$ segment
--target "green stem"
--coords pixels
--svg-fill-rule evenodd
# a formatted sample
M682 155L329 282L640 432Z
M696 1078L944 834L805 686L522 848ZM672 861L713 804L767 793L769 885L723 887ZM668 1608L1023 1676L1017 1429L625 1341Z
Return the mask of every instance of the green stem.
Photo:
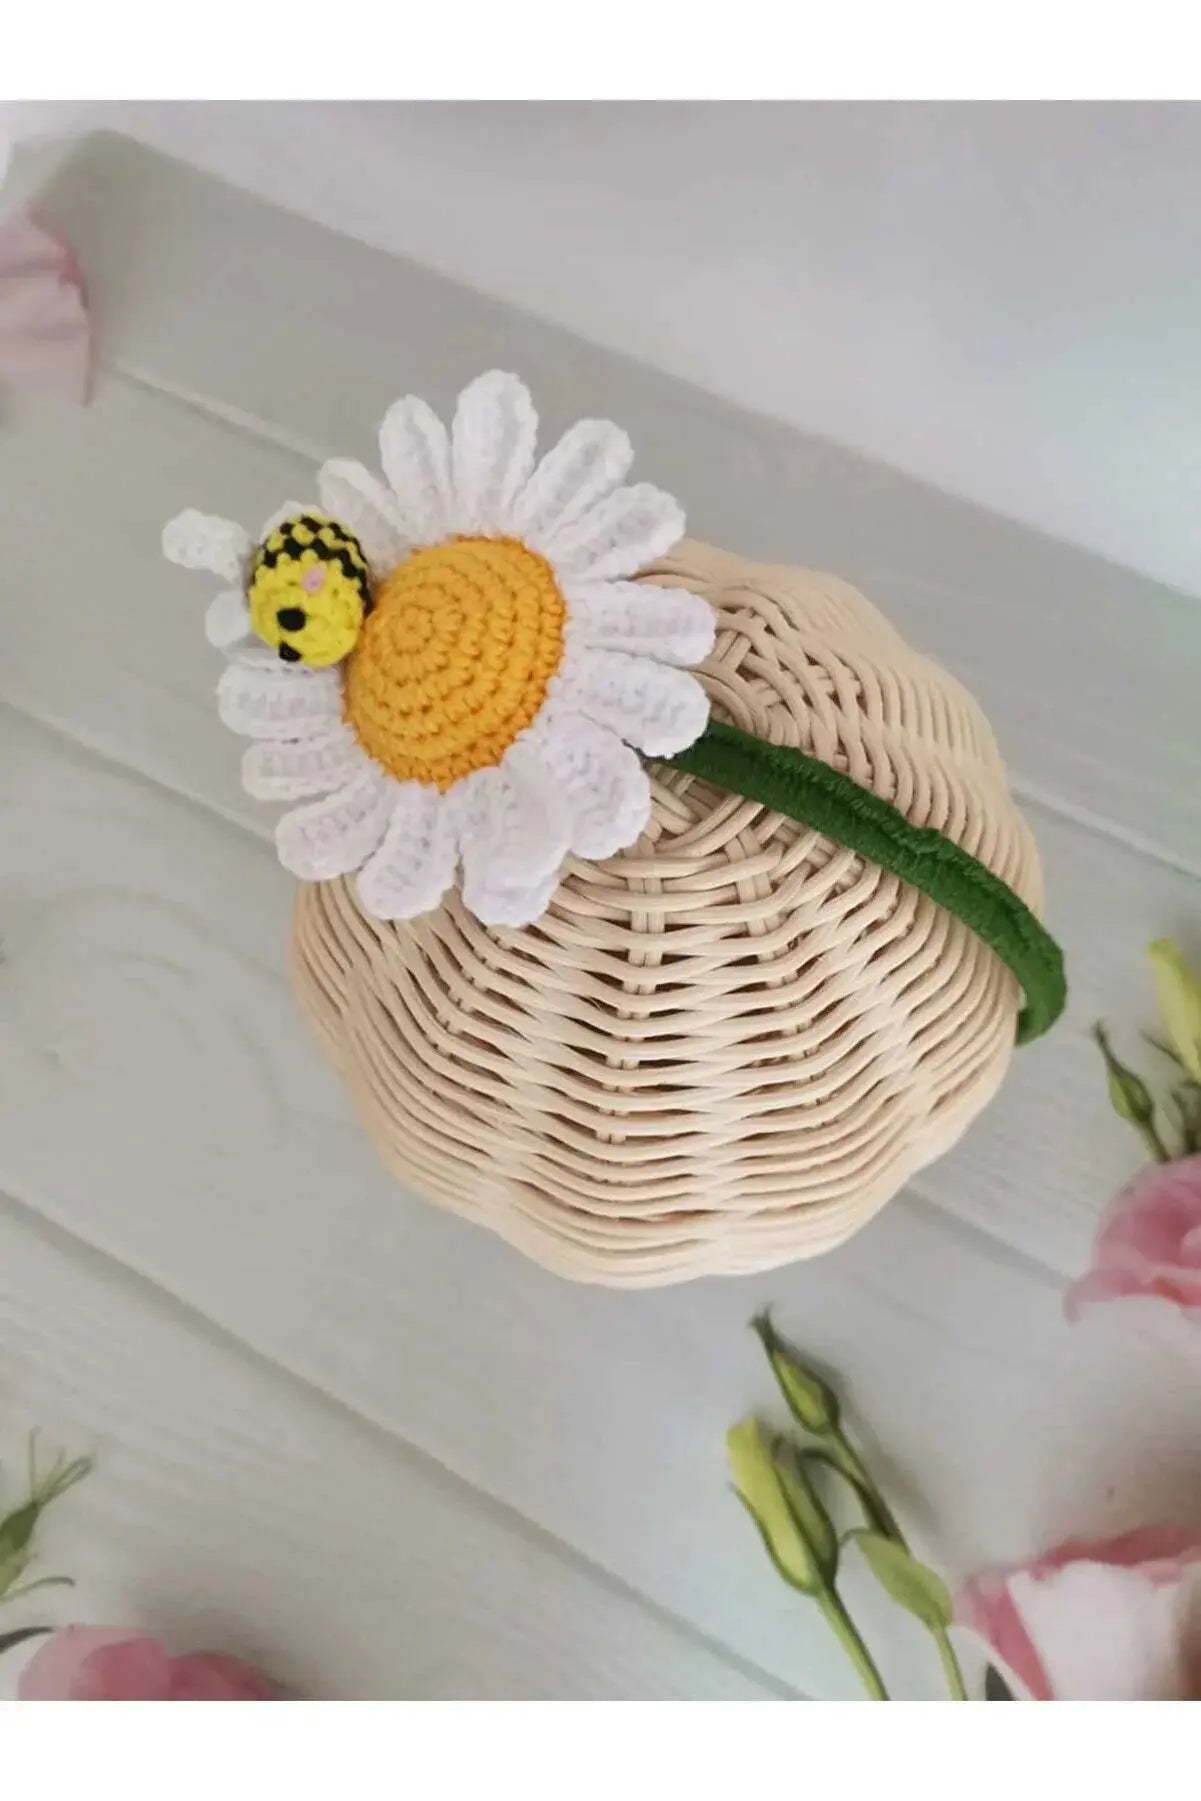
M904 1549L908 1549L903 1533L884 1497L859 1454L845 1436L841 1427L835 1427L829 1436L836 1449L835 1462L858 1491L870 1524L885 1536L891 1538Z
M0 1604L9 1605L35 1592L51 1587L75 1587L73 1579L65 1577L44 1577L7 1591L0 1597Z
M870 1700L885 1701L889 1699L880 1674L862 1637L836 1591L831 1587L816 1596L820 1609L855 1669Z
M53 1629L49 1627L27 1627L8 1632L0 1635L0 1654L17 1647L30 1639L42 1636L48 1636Z
M1173 1160L1153 1121L1149 1120L1138 1124L1138 1129L1152 1157L1160 1163L1166 1163Z
M867 1468L839 1427L830 1435L837 1449L838 1464L855 1485L871 1526L906 1550L908 1546L900 1526ZM960 1664L951 1641L944 1628L928 1626L935 1643L952 1700L967 1700L968 1696Z
M934 1638L952 1699L966 1701L968 1696L960 1664L951 1641L945 1629L938 1627L930 1627L931 1633Z

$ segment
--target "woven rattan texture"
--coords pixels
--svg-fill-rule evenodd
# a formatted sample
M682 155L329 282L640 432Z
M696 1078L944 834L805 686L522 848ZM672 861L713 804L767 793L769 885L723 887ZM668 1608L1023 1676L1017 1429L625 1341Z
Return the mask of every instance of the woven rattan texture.
M742 1273L831 1249L859 1227L916 1171L948 1148L997 1088L1012 1050L1019 989L997 958L961 923L894 877L794 822L677 773L656 782L653 824L637 847L603 864L571 863L547 916L523 930L486 930L454 899L413 923L382 924L362 916L349 880L301 888L292 939L295 985L302 1008L349 1084L383 1160L414 1191L486 1225L561 1274L616 1285L654 1285L710 1273ZM830 575L759 565L688 542L646 575L705 593L720 615L717 649L702 671L717 717L824 759L899 807L912 822L944 830L1039 910L1042 884L1032 838L1012 803L991 730L971 697L936 665L913 653L862 595Z

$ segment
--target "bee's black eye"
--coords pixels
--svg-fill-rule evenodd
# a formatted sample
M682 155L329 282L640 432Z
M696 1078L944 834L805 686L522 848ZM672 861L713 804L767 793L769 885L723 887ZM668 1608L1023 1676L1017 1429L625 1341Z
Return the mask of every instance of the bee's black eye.
M302 608L290 606L277 610L276 618L279 625L282 630L294 632L302 630L306 623L306 613Z
M291 663L301 661L301 653L291 645L281 644L278 650L278 655L281 660Z

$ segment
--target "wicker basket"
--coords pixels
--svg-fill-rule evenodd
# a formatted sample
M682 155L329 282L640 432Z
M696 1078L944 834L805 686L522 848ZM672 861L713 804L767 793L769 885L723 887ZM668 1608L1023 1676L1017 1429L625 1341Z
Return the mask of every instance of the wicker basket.
M831 1249L864 1224L909 1177L949 1147L998 1087L1011 1053L1020 994L1014 978L966 926L889 873L764 807L672 772L656 782L653 824L637 847L603 864L570 863L547 916L524 930L486 930L454 898L413 923L381 924L361 914L350 880L301 888L294 918L293 967L300 1004L351 1088L385 1164L418 1193L493 1228L540 1262L567 1276L615 1285L655 1285L706 1274L748 1272ZM805 749L897 805L913 823L939 827L1039 909L1042 881L1030 833L1013 806L991 730L972 698L939 668L911 651L863 596L832 576L755 564L692 542L646 574L705 593L719 612L718 646L702 672L717 715L766 739Z

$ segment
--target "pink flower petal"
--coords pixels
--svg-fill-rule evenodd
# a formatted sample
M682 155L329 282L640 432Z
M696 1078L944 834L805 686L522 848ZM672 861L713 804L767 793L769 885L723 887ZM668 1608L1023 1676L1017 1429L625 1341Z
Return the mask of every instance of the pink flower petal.
M79 267L69 247L27 215L19 215L0 226L0 380L31 380L56 385L81 402L86 397L90 362L90 330Z
M1133 1295L1151 1295L1185 1311L1201 1310L1201 1154L1155 1167L1143 1174L1118 1197L1099 1228L1094 1246L1092 1266L1069 1290L1064 1305L1069 1319L1077 1319L1087 1307L1103 1301Z
M99 1628L75 1626L58 1631L42 1643L22 1673L17 1685L17 1698L23 1700L61 1700L77 1698L78 1685L89 1686L93 1680L87 1673L89 1663L96 1654L121 1646L147 1644L154 1646L156 1641L128 1628ZM165 1654L158 1653L165 1665Z
M279 1699L279 1687L254 1668L235 1658L219 1653L196 1653L172 1659L170 1667L170 1699L176 1701L269 1701Z
M197 1653L171 1658L156 1637L127 1629L72 1627L56 1633L41 1646L19 1679L17 1694L20 1700L68 1700L141 1701L147 1700L256 1701L280 1699L279 1687L250 1665L221 1653Z
M1023 1567L986 1572L966 1584L957 1600L957 1616L987 1641L1037 1699L1177 1698L1196 1693L1201 1619L1201 1547L1195 1529L1154 1524L1105 1540L1068 1540Z
M1064 1304L1065 1315L1070 1322L1075 1323L1089 1306L1125 1296L1137 1296L1141 1291L1136 1277L1113 1270L1092 1270L1069 1287L1065 1295Z
M1153 1525L1134 1529L1124 1534L1106 1540L1069 1540L1044 1555L1031 1566L1031 1573L1037 1577L1057 1570L1072 1562L1089 1561L1124 1567L1142 1566L1152 1580L1178 1579L1181 1567L1201 1560L1201 1546L1194 1528L1171 1525Z
M956 1600L956 1617L983 1638L1009 1667L1036 1700L1049 1700L1053 1698L1049 1682L1036 1648L1009 1593L1007 1574L988 1572L964 1584Z
M101 1701L155 1701L169 1699L171 1694L171 1663L163 1647L156 1639L143 1635L123 1642L100 1647L84 1660L76 1676L71 1699Z
M1142 1567L1083 1560L1071 1562L1037 1579L1030 1572L1018 1572L1009 1580L1009 1595L1038 1653L1054 1696L1062 1700L1163 1700L1189 1698L1193 1680L1190 1642L1197 1598L1196 1567L1177 1570L1173 1582L1151 1582Z

